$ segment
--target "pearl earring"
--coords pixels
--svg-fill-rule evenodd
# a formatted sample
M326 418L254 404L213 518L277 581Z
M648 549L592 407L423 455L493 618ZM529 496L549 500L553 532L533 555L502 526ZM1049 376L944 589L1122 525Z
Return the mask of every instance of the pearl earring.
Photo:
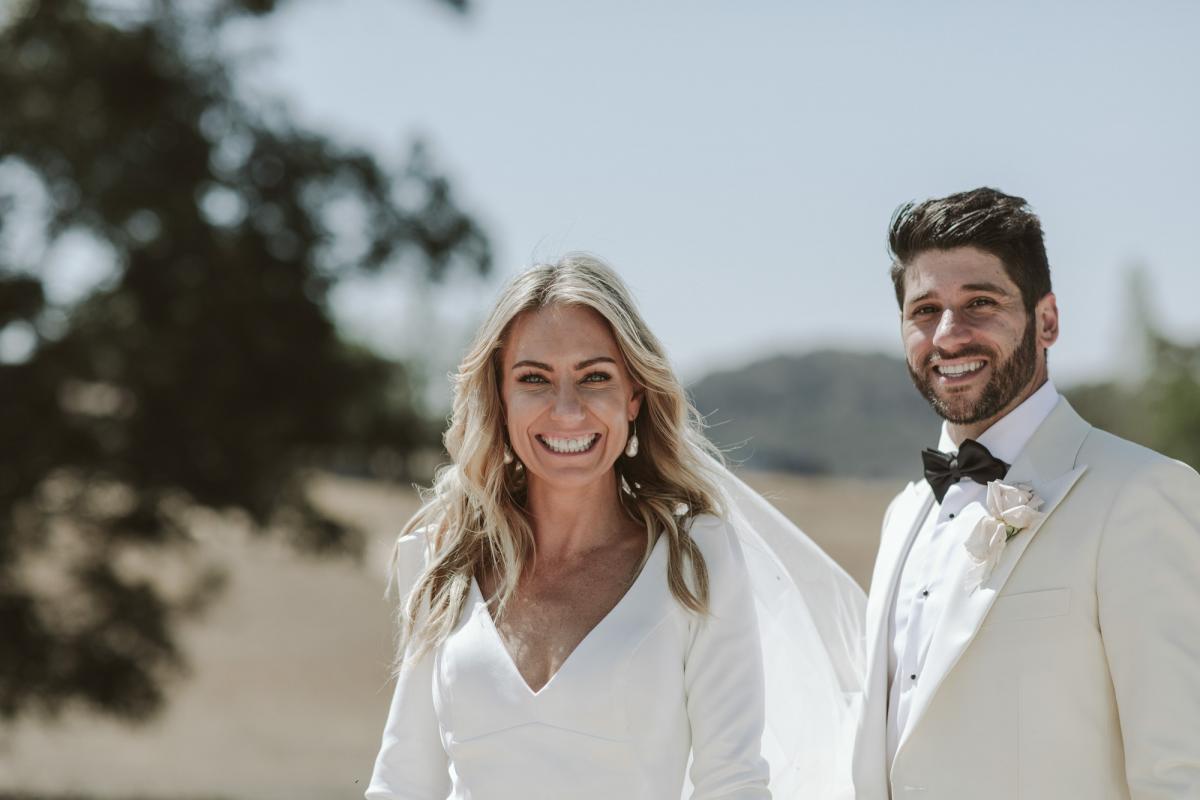
M514 456L510 448L506 444L503 451L503 460L504 464L508 465L512 464L514 460Z
M632 458L636 457L639 451L639 441L636 432L632 432L629 438L624 452L627 457Z

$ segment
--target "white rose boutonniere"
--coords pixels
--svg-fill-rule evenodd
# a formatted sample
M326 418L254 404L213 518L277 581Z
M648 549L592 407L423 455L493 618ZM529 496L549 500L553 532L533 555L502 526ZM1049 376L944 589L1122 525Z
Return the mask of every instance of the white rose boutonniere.
M978 521L966 540L964 545L971 563L966 577L968 589L974 591L986 581L997 564L1008 541L1046 516L1038 511L1044 503L1031 487L1006 484L1000 481L990 481L988 485L985 506L987 514Z

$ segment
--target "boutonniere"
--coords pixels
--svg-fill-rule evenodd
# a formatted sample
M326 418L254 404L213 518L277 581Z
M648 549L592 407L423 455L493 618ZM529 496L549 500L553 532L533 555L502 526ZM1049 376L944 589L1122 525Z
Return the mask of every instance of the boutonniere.
M997 564L1008 541L1041 520L1046 515L1038 511L1044 503L1031 487L1020 485L1010 485L997 480L988 483L985 506L987 514L978 521L966 540L964 545L970 560L970 567L967 574L967 588L972 592L985 582Z

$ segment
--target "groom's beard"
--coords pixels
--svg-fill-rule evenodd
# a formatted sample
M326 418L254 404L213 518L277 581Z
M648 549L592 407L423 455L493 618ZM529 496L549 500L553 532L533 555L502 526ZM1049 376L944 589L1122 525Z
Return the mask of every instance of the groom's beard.
M936 393L932 369L933 357L928 358L921 374L908 365L910 376L914 384L939 416L951 423L962 425L972 424L992 418L1011 403L1031 382L1037 368L1036 320L1030 319L1019 346L1005 362L998 363L994 352L981 345L969 346L953 354L937 353L939 359L949 360L971 356L984 356L993 366L993 375L974 404L965 398L955 402L954 395L944 399Z

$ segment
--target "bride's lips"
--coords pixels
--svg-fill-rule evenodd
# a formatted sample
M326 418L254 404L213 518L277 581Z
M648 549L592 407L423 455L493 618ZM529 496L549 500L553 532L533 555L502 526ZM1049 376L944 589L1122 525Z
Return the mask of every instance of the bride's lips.
M538 441L544 451L556 456L569 457L583 455L590 452L595 448L601 437L600 433L587 433L570 436L558 436L550 434L535 434L534 438Z

